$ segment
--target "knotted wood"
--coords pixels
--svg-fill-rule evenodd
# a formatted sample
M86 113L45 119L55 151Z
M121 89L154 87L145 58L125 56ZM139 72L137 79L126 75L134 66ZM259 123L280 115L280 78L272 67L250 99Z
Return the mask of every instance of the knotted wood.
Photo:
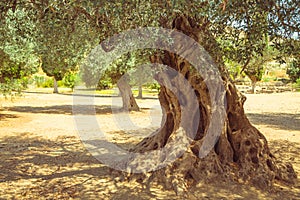
M198 74L186 60L179 56L166 51L161 55L156 55L151 58L153 63L161 63L168 66L182 75L187 80L194 90L197 99L200 113L200 117L196 122L191 119L190 125L198 124L195 136L186 150L176 161L157 171L151 173L151 180L156 177L166 188L173 188L178 194L187 190L189 186L201 181L218 180L236 181L253 184L261 188L267 188L272 186L275 179L286 182L292 183L295 179L296 175L290 163L283 163L271 153L266 139L263 134L252 125L245 114L243 106L246 99L236 88L231 81L222 61L221 55L217 44L212 35L209 31L206 23L202 24L198 24L188 17L184 16L179 16L173 21L172 28L185 34L196 40L200 44L207 50L217 64L221 74L226 93L227 106L224 126L218 141L208 155L203 158L199 158L199 150L209 127L211 111L210 98L208 88L200 74ZM163 109L163 118L162 127L154 134L141 141L133 150L135 152L152 152L150 151L164 148L176 138L177 144L182 134L188 126L181 128L180 124L182 116L182 112L178 97L166 87L162 85L159 94L159 100ZM175 88L180 88L180 81L177 80L179 76L168 76L169 83ZM157 159L163 158L154 156L148 160L142 160L143 163L148 162L149 167ZM174 147L168 147L168 152L176 151L176 146ZM158 76L159 82L166 80L162 77ZM140 163L135 161L133 166L137 167ZM191 116L197 116L192 111Z

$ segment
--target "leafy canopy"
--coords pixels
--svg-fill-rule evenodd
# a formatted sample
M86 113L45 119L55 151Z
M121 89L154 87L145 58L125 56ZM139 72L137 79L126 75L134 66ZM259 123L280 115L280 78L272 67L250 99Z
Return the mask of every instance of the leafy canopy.
M35 43L32 39L31 33L34 32L35 26L32 20L29 19L24 10L20 9L17 9L13 12L12 10L8 10L5 18L0 18L0 93L3 93L5 95L10 94L14 91L19 91L25 86L27 81L26 77L36 72L38 67L40 63L37 55L34 50Z
M12 35L4 34L5 38L1 38L1 42L5 42L11 45L1 44L1 49L9 55L10 59L19 63L23 62L28 66L28 61L38 60L28 55L36 55L46 73L61 80L65 74L75 69L82 59L91 48L108 37L127 29L148 26L162 26L171 29L171 22L175 15L187 15L193 18L203 26L207 27L219 41L228 40L233 48L229 48L211 49L205 49L213 55L218 54L222 57L241 64L246 69L251 60L264 54L267 41L281 53L277 57L282 59L286 57L296 57L299 52L300 5L298 0L247 0L243 1L237 0L215 0L211 1L201 0L167 0L163 1L153 0L148 1L132 0L114 0L110 1L98 0L37 0L31 1L25 0L9 1L0 2L0 12L1 28L1 33L7 32ZM265 40L267 35L269 39Z

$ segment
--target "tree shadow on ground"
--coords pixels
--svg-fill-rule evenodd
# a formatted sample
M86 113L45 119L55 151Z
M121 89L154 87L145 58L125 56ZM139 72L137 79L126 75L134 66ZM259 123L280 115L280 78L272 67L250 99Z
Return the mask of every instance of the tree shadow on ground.
M279 196L284 197L290 197L287 199L299 199L300 197L300 182L299 178L300 174L300 159L299 155L300 149L300 144L295 142L291 142L286 140L270 140L269 142L269 146L273 155L283 162L288 162L292 164L296 172L298 177L294 185L290 186L291 185L285 185L277 183L275 185ZM290 188L288 187L292 187L292 189Z
M68 199L72 198L79 199L149 199L154 196L136 182L131 183L117 180L116 176L112 176L110 168L103 165L88 152L78 138L74 137L60 137L55 140L49 140L39 137L33 136L29 133L23 133L18 136L14 136L4 137L0 139L0 159L2 162L0 164L0 199L38 199L42 198L49 199ZM177 199L173 191L167 191L168 194L175 199Z
M275 182L274 188L270 188L270 190L260 190L252 185L242 184L228 180L228 182L220 182L216 177L216 180L208 182L201 181L197 186L191 188L188 199L273 199L282 199L283 196L289 198L296 199L300 193L300 184L299 180L293 185L286 183L279 183ZM271 141L270 147L275 156L281 158L285 162L290 162L298 167L294 169L300 173L300 158L297 158L300 151L300 144L296 143L288 142L282 140ZM124 149L127 150L133 147L132 137L134 136L140 139L155 130L147 129L142 129L140 130L131 130L126 133L125 131L118 131L110 133L112 135L111 142ZM161 199L174 199L169 196L165 196L164 190L160 189L159 190L156 184L156 187L150 187L150 194L157 198L157 197L161 197ZM105 146L106 141L92 140L87 141L88 145L101 146ZM127 193L126 190L119 190L118 194L115 195L113 199L124 199ZM141 197L137 198L134 194L129 198L138 199L145 199ZM147 187L147 180L143 180L144 187ZM181 199L184 197L179 197L177 198ZM128 159L124 158L125 162Z
M26 113L33 113L52 114L59 114L72 115L73 113L73 105L55 105L51 106L21 106L5 107L4 109L8 111ZM103 105L99 106L95 105L95 108L96 114L111 114L112 112L112 107L108 105ZM76 106L76 109L80 111L76 114L87 114L91 113L91 109L88 107L83 105L81 106Z
M52 106L21 106L5 107L3 108L7 111L16 112L27 113L31 113L52 114L56 114L73 115L71 114L93 115L95 111L98 115L104 114L109 114L121 112L125 111L120 107L108 105L93 105L95 106L90 105L86 106L87 105L76 105L75 110L73 110L73 105L54 105ZM141 111L145 110L149 110L149 108L141 108ZM14 118L12 117L8 117L11 115L7 115L6 119L7 118ZM1 113L0 115L0 121L1 119Z
M277 113L260 113L262 114L254 113L247 113L247 115L251 122L258 125L267 125L271 127L272 128L288 130L300 131L300 114Z
M62 93L58 92L60 93L55 93L56 95L73 96L78 96L89 97L93 97L97 98L98 97L105 98L120 97L116 94L111 94L113 95L107 94L76 94L72 92L70 93ZM34 94L46 94L53 95L53 93L51 92L34 91L23 91L23 93ZM140 100L140 99L145 100L153 100L158 99L158 97L157 95L153 96L145 96L145 95L141 98L140 98L135 97ZM96 91L93 89L88 89L85 91Z
M0 113L0 120L2 120L14 118L18 118L18 116L11 114ZM0 111L1 113L1 109Z
M270 140L269 142L269 146L271 150L271 151L275 156L279 158L285 162L290 162L299 168L299 172L300 172L300 159L299 155L300 149L300 144L295 142L291 142L287 140ZM300 174L298 174L298 175L299 176Z
M95 164L99 162L88 154L84 149L80 141L74 137L63 137L56 141L44 139L40 137L31 137L29 133L23 133L19 136L7 136L0 139L1 160L5 161L0 164L1 168L0 174L1 174L0 182L9 181L13 181L21 179L28 179L35 178L48 179L66 176L74 175L77 173L81 173L82 170L74 171L60 172L59 168L78 163L84 163ZM35 169L35 167L45 166L48 169L44 172L39 172L38 168ZM84 169L83 173L87 173Z
M34 136L29 133L21 133L17 136L8 136L0 139L0 193L1 199L109 199L117 199L121 200L126 199L182 199L182 197L176 196L172 190L166 190L154 182L150 186L150 190L145 189L145 186L134 179L128 181L122 180L122 178L112 170L102 164L89 153L84 147L81 141L75 137L59 137L54 140L50 140ZM238 184L234 183L203 183L192 189L188 199L258 199L262 198L269 199L276 199L277 195L270 194L264 191L260 191L250 186ZM278 146L278 151L274 154L282 156L287 160L298 155L300 149L299 144L288 144L284 141L276 141L270 144L273 147ZM288 190L288 192L284 191L275 194L284 195L280 197L296 197L297 191ZM293 161L299 162L299 158L297 158Z

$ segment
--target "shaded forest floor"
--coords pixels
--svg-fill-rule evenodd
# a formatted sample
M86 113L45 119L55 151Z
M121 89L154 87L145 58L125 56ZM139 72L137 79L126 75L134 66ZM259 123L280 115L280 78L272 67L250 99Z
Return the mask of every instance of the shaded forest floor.
M84 147L78 136L72 113L73 97L68 95L26 93L23 97L10 101L0 100L0 199L144 199L182 199L172 191L165 190L156 183L152 183L150 190L146 190L143 185L135 181L126 182L120 181L114 176L110 174L109 168L102 164L92 156ZM270 94L248 95L245 108L250 119L267 138L274 155L292 163L299 177L300 173L300 93L282 93L280 94ZM109 140L125 148L130 147L158 127L161 117L161 113L157 99L138 100L138 104L143 108L141 112L130 113L131 120L136 124L134 128L121 120L122 116L112 114L111 109L112 100L108 97L100 97L95 99L97 118L102 130L106 132ZM261 191L249 185L217 182L211 183L200 183L190 191L190 199L300 199L300 180L294 185L284 185L275 183L275 187L269 191Z

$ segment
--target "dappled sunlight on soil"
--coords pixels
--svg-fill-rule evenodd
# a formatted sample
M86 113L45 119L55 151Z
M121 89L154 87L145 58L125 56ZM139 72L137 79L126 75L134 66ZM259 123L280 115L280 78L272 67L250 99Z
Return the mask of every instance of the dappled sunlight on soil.
M176 196L174 191L165 189L155 182L150 183L150 189L142 182L138 180L129 180L118 175L112 170L102 164L87 151L78 136L72 113L72 96L64 95L40 94L29 93L13 102L1 100L0 121L0 199L133 199L182 199L183 197ZM248 101L245 105L249 118L267 138L272 152L275 156L292 163L296 172L300 176L300 125L299 94L285 94L255 95L248 96ZM105 132L107 139L124 149L128 149L155 130L160 127L161 113L157 108L157 99L138 100L139 104L143 106L142 112L134 112L128 115L136 125L135 129L127 129L116 123L116 117L112 115L109 98L96 98L97 120ZM249 185L239 184L235 182L201 182L190 189L189 199L300 199L300 184L298 179L295 185L286 185L275 183L275 187L269 191L262 191Z

